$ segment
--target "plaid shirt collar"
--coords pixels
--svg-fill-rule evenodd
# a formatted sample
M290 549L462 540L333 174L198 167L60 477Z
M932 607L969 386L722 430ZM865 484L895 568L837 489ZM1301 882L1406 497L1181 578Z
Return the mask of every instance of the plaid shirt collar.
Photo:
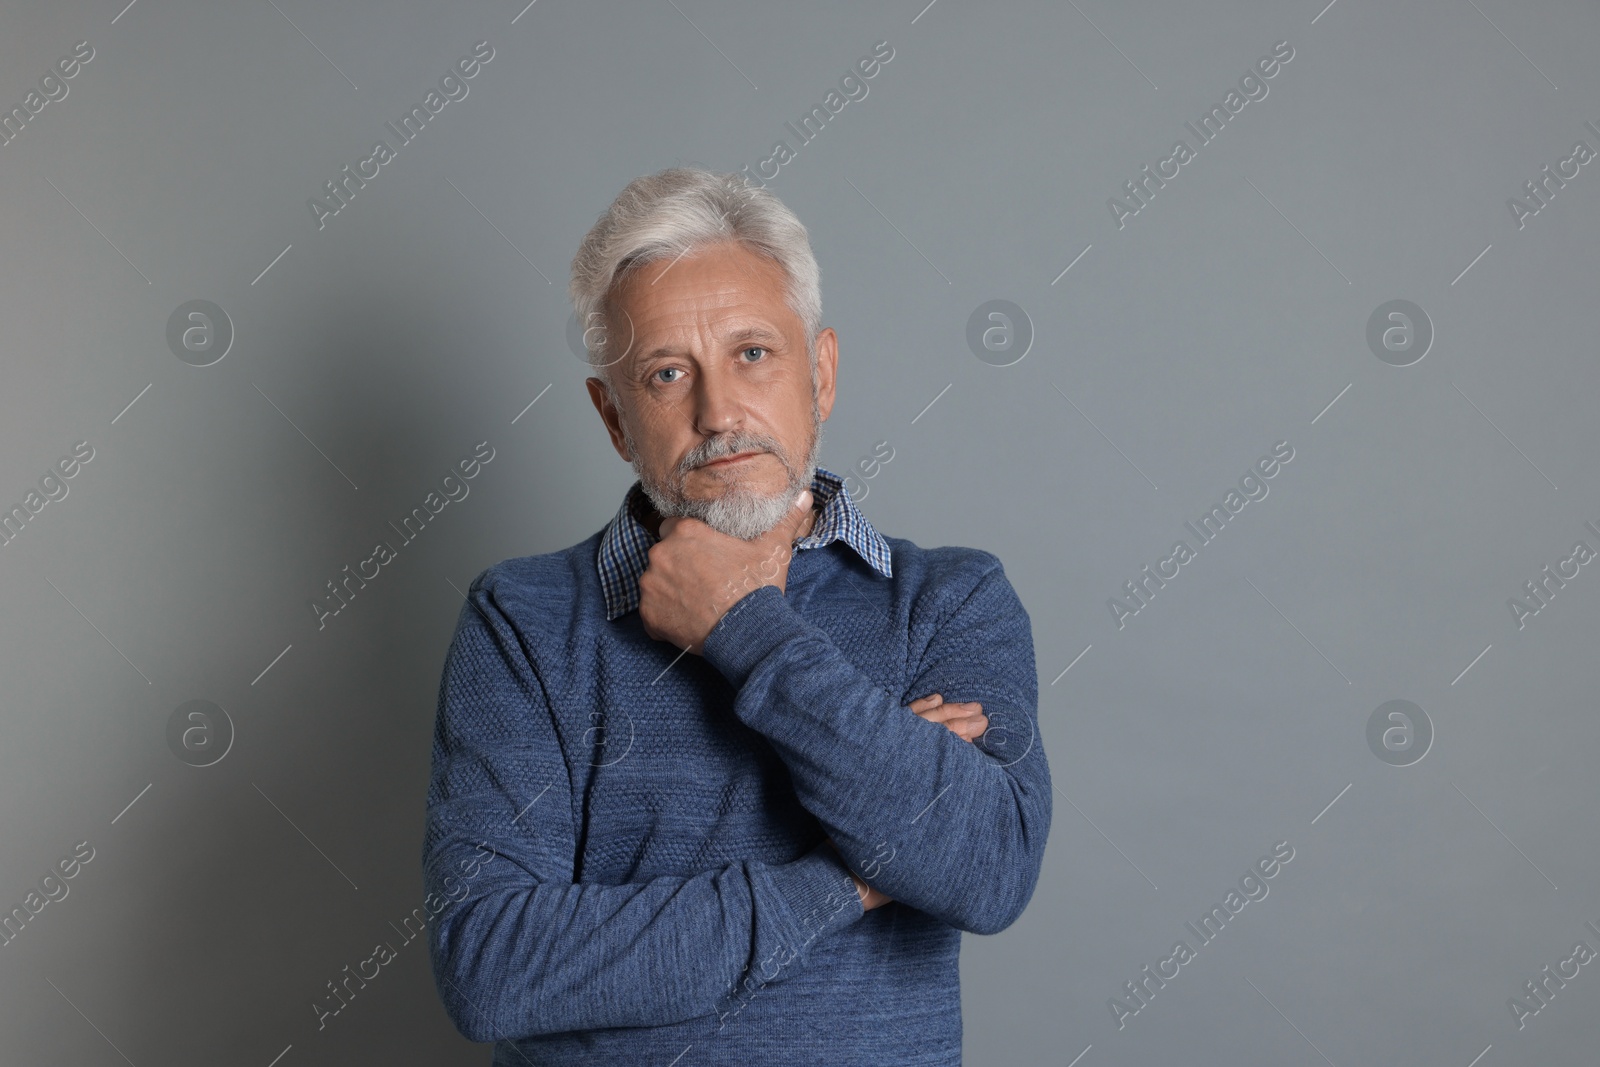
M597 561L608 621L637 608L639 601L638 579L648 564L648 550L657 540L639 519L651 509L639 482L635 480L613 520L608 524L599 547ZM822 505L811 532L794 544L797 550L821 547L834 541L842 541L885 577L892 576L890 547L854 504L839 475L818 466L811 485L814 500Z

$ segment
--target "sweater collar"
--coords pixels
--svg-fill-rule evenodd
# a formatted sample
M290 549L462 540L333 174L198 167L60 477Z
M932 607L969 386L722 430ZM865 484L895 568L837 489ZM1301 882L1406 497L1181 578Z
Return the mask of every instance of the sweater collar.
M639 577L648 564L648 550L657 540L639 519L651 507L637 479L627 492L619 510L604 532L596 559L609 622L639 606ZM822 506L809 534L795 543L796 550L820 547L839 540L851 547L862 559L885 577L892 577L891 552L887 543L855 505L840 476L818 466L810 485L814 498Z

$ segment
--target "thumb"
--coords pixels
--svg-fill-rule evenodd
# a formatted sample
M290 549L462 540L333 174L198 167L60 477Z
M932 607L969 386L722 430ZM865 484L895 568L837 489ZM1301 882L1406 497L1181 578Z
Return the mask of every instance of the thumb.
M797 497L791 513L792 524L791 529L791 537L803 527L814 498L811 489L803 489Z

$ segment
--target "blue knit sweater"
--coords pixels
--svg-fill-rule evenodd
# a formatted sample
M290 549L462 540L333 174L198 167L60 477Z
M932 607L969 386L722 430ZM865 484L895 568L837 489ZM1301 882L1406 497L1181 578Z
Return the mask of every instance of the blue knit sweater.
M430 927L431 960L441 1001L464 1037L496 1043L494 1065L516 1065L953 1065L962 1061L958 954L962 931L995 934L1019 917L1036 887L1052 813L1052 785L1037 726L1037 684L1030 619L992 553L890 539L893 578L883 576L841 540L792 554L786 593L764 585L740 599L708 634L701 658L645 636L636 609L609 622L596 564L603 531L566 550L502 561L473 580L445 661L439 694L423 860L428 891L449 902ZM972 743L906 707L936 691L947 701L981 701L990 728ZM850 871L895 901L864 913Z

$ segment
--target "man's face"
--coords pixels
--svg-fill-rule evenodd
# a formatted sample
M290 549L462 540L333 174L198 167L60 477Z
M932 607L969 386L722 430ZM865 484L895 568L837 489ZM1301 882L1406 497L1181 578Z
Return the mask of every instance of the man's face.
M834 331L824 328L817 337L817 381L814 389L804 327L787 303L783 268L737 242L723 242L674 260L661 259L634 270L613 294L607 358L621 411L597 377L586 382L619 455L631 462L650 501L662 517L679 515L696 518L725 534L749 541L773 528L814 475L822 423L833 405L837 351Z

